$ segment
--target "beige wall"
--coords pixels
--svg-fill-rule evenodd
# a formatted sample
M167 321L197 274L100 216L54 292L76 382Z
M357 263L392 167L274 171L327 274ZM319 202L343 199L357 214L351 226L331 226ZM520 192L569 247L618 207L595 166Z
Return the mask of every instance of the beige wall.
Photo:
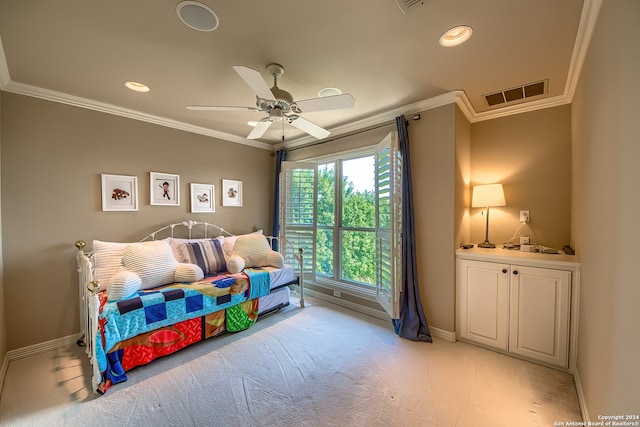
M456 248L462 245L470 242L470 232L469 207L471 204L471 194L470 190L471 174L471 125L459 108L456 108L456 158L455 181L456 185L455 194L455 207L454 212L455 216L456 234L454 241Z
M577 371L590 419L596 422L599 415L625 415L638 414L640 407L638 387L640 383L640 343L638 311L640 300L640 280L636 267L640 254L638 243L640 232L638 217L640 210L640 193L638 176L640 121L637 102L640 97L640 56L638 46L640 38L640 3L636 0L608 0L603 2L573 103L573 195L572 236L582 263Z
M456 204L456 177L458 173L456 161L456 106L452 104L421 112L421 120L410 123L409 132L415 219L416 248L420 294L428 325L450 332L455 331L455 266Z
M3 93L1 162L2 181L2 234L4 269L4 295L8 349L15 349L79 333L78 295L74 240L91 240L135 241L161 226L189 218L218 224L236 234L270 226L274 161L269 151L223 141L138 121L9 93ZM101 212L101 173L135 175L139 181L139 212ZM179 207L149 206L149 171L172 173L180 175L181 203ZM209 214L190 214L189 187L190 182L215 184L216 188L216 212ZM244 207L221 207L220 186L222 178L243 180Z
M566 105L472 124L471 129L472 149L471 153L472 185L495 183L503 183L507 206L492 208L490 212L489 241L500 245L512 238L519 225L519 210L530 209L531 220L523 234L531 236L531 242L560 249L570 243L571 197L571 107ZM482 208L471 208L471 244L484 241L487 218L481 214Z
M0 91L0 391L1 389L4 377L2 368L6 362L7 349L6 334L6 319L4 307L5 307L4 296L4 284L3 279L4 275L2 249L3 244L2 237L2 218L1 211L2 213L1 188L2 181L1 166L2 129L2 103L3 95Z

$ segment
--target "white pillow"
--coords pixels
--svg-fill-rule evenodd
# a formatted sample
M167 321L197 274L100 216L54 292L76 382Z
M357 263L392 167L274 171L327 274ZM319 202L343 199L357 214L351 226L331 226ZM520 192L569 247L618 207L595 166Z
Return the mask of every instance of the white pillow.
M167 284L173 283L175 277L174 273L178 263L173 254L171 247L166 241L161 240L159 241L154 241L130 244L125 248L122 259L123 264L126 269L135 273L139 276L142 282L142 289L147 289Z
M245 266L245 262L243 258L237 255L231 255L227 260L227 268L228 272L232 274L236 274L241 272L244 270Z
M124 270L122 263L122 256L129 243L123 243L109 242L94 240L92 244L93 252L94 279L100 283L100 291L105 290L108 283L113 276L120 271Z
M186 263L178 263L175 269L175 282L179 282L184 283L194 282L200 280L204 278L204 272L198 265Z
M236 241L239 236L234 235L232 236L225 236L223 242L223 246L222 244L224 254L227 258L233 255L233 251ZM254 234L263 235L263 230L258 230L251 233L245 234L250 235Z
M123 270L115 274L106 285L106 289L107 299L110 301L119 301L128 298L140 289L142 285L142 281L138 275L130 271Z
M284 259L281 254L271 249L270 245L266 237L260 234L248 234L246 235L238 236L235 243L232 256L228 259L227 264L229 271L233 272L239 264L235 257L240 257L244 262L243 268L271 266L281 269L284 265Z
M270 266L281 269L284 268L285 263L284 262L284 258L282 254L276 251L271 250L267 255L267 266Z

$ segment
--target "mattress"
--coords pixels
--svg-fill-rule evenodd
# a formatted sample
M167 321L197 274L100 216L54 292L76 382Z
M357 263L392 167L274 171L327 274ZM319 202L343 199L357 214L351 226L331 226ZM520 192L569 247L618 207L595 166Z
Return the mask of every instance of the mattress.
M292 267L288 265L280 269L273 267L260 267L259 270L264 270L269 272L270 282L270 289L274 289L286 284L290 284L292 282L296 280L296 275Z
M277 307L283 307L289 304L290 294L290 290L288 286L283 286L278 289L274 290L269 294L259 298L259 311L259 315L272 310Z

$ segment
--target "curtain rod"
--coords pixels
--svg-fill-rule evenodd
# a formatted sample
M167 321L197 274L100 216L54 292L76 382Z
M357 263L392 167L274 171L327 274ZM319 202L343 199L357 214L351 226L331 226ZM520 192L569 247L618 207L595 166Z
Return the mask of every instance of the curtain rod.
M369 128L364 129L357 131L352 132L347 134L338 136L334 138L316 142L311 144L296 147L289 149L284 149L289 152L295 151L299 149L307 148L339 140L344 138L353 136L368 132L382 128L391 125L395 124L395 120L392 121L384 122ZM409 120L405 116L405 121L415 121L420 120L421 117L420 114L413 114Z

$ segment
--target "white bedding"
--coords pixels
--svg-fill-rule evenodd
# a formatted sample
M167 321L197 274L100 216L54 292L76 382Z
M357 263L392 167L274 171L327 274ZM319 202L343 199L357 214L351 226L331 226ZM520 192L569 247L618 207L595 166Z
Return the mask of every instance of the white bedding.
M281 269L273 267L261 267L260 269L264 270L269 272L270 280L270 288L273 289L284 284L292 282L296 278L296 274L291 266L286 265L285 267Z

